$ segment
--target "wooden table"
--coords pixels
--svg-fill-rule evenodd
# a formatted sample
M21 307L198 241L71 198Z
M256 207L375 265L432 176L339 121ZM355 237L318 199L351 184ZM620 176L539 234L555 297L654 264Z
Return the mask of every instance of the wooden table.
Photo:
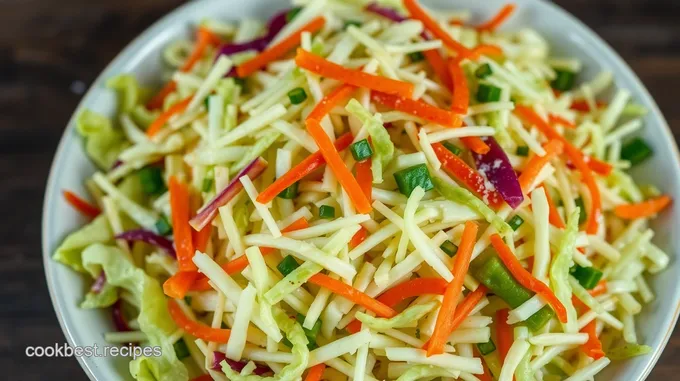
M0 180L0 203L3 216L0 231L0 272L3 286L0 290L0 370L7 380L86 380L85 375L75 359L35 359L24 356L25 346L61 343L65 340L55 317L45 284L40 243L41 208L45 183L54 151L67 121L80 99L83 86L89 86L109 61L136 36L164 14L181 4L181 0L127 0L105 1L77 0L3 0L0 18ZM560 0L560 4L590 26L619 52L641 78L657 101L677 136L680 131L680 108L677 104L680 85L680 5L670 0ZM650 380L677 379L680 372L680 334L675 332Z

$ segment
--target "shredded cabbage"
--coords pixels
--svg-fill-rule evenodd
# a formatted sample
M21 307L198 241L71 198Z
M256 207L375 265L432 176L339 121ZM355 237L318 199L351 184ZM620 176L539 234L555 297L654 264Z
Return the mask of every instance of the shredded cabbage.
M572 255L576 248L575 244L578 232L578 224L580 211L577 207L568 218L566 229L560 240L559 249L552 261L549 274L550 282L556 296L562 303L566 309L568 318L564 325L564 331L568 333L578 333L577 314L571 300L572 294L572 288L569 281L570 274L569 273L570 269L573 264Z
M607 351L607 357L614 361L618 361L623 360L634 357L645 355L652 352L652 348L646 345L642 345L631 343L627 343L618 347L612 348Z
M439 377L455 378L457 373L444 368L432 365L415 365L409 367L409 369L400 376L396 381L414 381L422 379L429 379Z
M410 306L397 315L391 318L377 318L362 312L357 312L355 316L357 320L362 322L372 330L379 332L395 328L412 327L420 319L426 315L439 305L439 302L435 300L427 303Z
M359 119L367 130L371 138L371 143L375 151L371 166L373 177L373 182L378 184L383 182L383 168L387 166L393 158L395 149L389 134L383 125L382 116L378 113L373 115L367 110L356 100L352 99L346 106L346 110Z

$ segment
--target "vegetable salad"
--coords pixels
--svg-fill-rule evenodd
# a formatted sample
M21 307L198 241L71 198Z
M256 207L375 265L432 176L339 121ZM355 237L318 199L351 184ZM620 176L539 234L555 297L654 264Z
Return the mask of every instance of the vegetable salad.
M671 200L652 185L637 184L625 171L654 154L645 141L631 136L642 128L645 111L625 89L614 90L611 72L583 79L579 59L551 56L549 43L535 30L504 25L517 10L510 4L484 23L467 11L429 10L413 0L366 3L362 1L302 0L266 21L247 19L231 23L209 19L196 26L193 38L172 42L161 55L168 69L160 89L151 90L126 73L109 79L107 86L119 93L118 114L112 119L86 109L75 123L87 153L100 170L85 182L89 201L67 190L64 199L92 221L65 239L53 258L93 279L80 307L110 309L114 330L103 335L110 343L161 347L163 356L131 360L128 371L135 380L430 380L589 380L611 363L650 352L636 332L636 314L655 297L645 278L666 268L670 257L654 244L648 221L670 204Z

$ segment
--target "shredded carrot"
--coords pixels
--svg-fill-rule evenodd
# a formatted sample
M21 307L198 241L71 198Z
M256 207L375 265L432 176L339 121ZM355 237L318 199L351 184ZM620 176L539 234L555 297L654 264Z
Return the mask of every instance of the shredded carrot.
M423 51L423 54L437 76L445 87L450 91L452 90L452 83L449 71L446 63L440 52L436 49Z
M305 379L305 381L320 381L323 375L324 369L325 371L326 365L323 363L314 366L310 368Z
M544 120L532 109L526 106L517 106L515 110L520 116L528 122L534 125L545 135L550 139L558 139L563 143L565 152L576 168L581 172L582 180L589 190L591 197L591 210L588 216L586 227L587 234L596 234L599 228L599 223L601 212L601 197L599 189L592 172L586 161L584 154L570 143L561 135L548 123Z
M74 193L70 191L63 191L63 195L66 201L74 208L87 217L94 218L101 214L101 211L98 207L91 204L80 197Z
M600 280L596 286L593 289L589 290L589 294L594 297L602 295L606 293L607 291L607 284L605 280Z
M451 112L447 110L444 110L428 104L422 101L398 96L375 91L371 91L371 100L379 104L408 114L413 115L433 123L448 127L460 127L462 124L462 120Z
M200 274L196 271L180 271L167 279L163 284L163 288L165 295L175 299L181 299L185 297L187 292L189 291Z
M396 312L390 307L384 304L362 292L338 280L336 280L326 275L318 273L312 276L308 282L327 289L334 293L342 296L376 314L381 317L385 317L389 318L395 316Z
M403 0L403 5L409 12L412 18L419 20L423 23L424 27L428 30L437 38L441 40L446 47L455 52L462 57L467 57L471 56L471 51L460 43L452 38L450 34L443 29L435 19L428 15L426 11L420 6L416 0Z
M304 229L309 227L309 223L305 217L301 217L280 231L283 233L286 233L298 230Z
M357 88L354 86L345 84L338 87L320 101L309 114L307 118L312 119L322 120L334 107L338 106L343 102L348 99Z
M357 246L363 242L368 236L368 231L362 226L354 235L351 239L349 243L349 245L350 249L351 249Z
M220 39L214 34L206 28L200 26L197 31L197 35L196 42L194 48L192 52L184 64L180 69L181 71L186 72L190 71L201 58L203 55L207 47L211 45L216 45L220 43Z
M193 95L184 99L173 105L167 110L160 115L153 121L149 127L146 132L147 136L152 137L161 130L168 121L174 116L183 112L188 106L193 98Z
M177 89L177 85L175 81L170 81L151 99L146 104L147 109L152 110L161 108L163 105L166 97Z
M497 56L495 57L503 56L503 50L499 46L486 44L481 44L472 49L471 54L471 58L479 57L483 55L488 56Z
M356 180L344 163L337 150L326 133L321 126L319 121L314 119L307 119L306 124L307 130L315 141L327 164L333 172L352 202L354 206L359 213L369 213L372 209L371 204L365 196Z
M516 8L516 4L508 4L503 7L495 16L488 21L476 27L477 31L494 31L504 22L512 15Z
M503 200L499 193L494 190L490 190L486 188L484 178L475 171L460 158L447 149L441 143L434 143L432 146L445 171L462 183L469 189L487 202L491 206L496 208L503 204Z
M190 198L188 186L180 181L173 175L169 181L169 191L174 241L176 249L178 265L180 271L196 271L196 267L192 260L194 253L194 248L192 238L192 229L189 224L190 204Z
M430 356L443 353L444 347L449 336L453 330L452 324L456 309L459 295L462 291L463 283L464 278L468 270L472 254L472 250L475 243L478 230L478 225L471 221L466 221L458 250L455 259L454 266L452 271L454 278L448 285L445 292L441 308L437 317L434 331L429 341L426 355Z
M566 226L559 213L554 203L546 186L542 185L543 189L544 189L549 208L549 222L554 226L563 230Z
M597 336L596 327L596 322L597 321L593 320L582 328L581 333L588 333L588 341L581 346L581 350L588 356L596 360L606 356L602 348L602 344Z
M496 312L496 316L495 320L496 326L496 342L497 348L499 352L501 363L503 363L512 344L514 340L513 335L512 328L507 322L508 317L509 313L509 309L501 309Z
M548 115L548 119L549 123L554 124L562 125L563 126L570 129L575 129L576 125L573 123L562 117L558 115L552 113Z
M456 113L464 115L467 114L469 103L469 91L466 77L460 65L460 60L451 60L448 65L450 74L453 82L453 89L451 110Z
M202 252L205 252L211 237L212 231L212 224L207 224L204 228L199 231L192 230L192 239L195 249Z
M321 15L312 20L304 26L288 37L287 37L276 44L267 48L255 57L239 65L236 70L239 77L243 78L248 76L260 69L264 67L271 62L281 57L294 48L300 45L302 32L307 32L314 33L320 30L325 24L325 20Z
M347 68L329 61L322 57L306 51L302 49L298 49L295 59L297 66L327 78L331 78L353 86L366 88L390 94L398 95L407 98L412 96L414 89L414 84L392 79L377 75L366 73L361 70Z
M583 101L577 101L573 102L570 108L571 110L583 112L591 112L590 107L588 103L586 101L582 100ZM607 106L608 105L604 102L600 101L596 101L596 107L599 108L603 108Z
M587 164L590 169L594 172L600 175L605 176L609 176L613 169L613 166L610 164L593 157L588 157Z
M553 159L563 152L563 143L556 139L554 139L543 145L545 152L546 152L544 156L535 155L530 159L519 177L519 183L521 188L524 193L528 193L532 185L543 168Z
M635 204L627 204L619 205L614 208L614 214L620 218L627 219L648 218L660 212L672 202L672 200L667 194L659 197Z
M194 337L202 339L209 342L223 343L227 343L231 331L228 329L213 328L202 323L191 319L185 315L181 308L174 299L170 299L168 302L168 309L171 317L178 327Z
M554 294L546 284L534 277L531 273L524 269L519 261L508 246L504 242L502 238L497 234L493 234L490 238L492 245L497 252L499 257L516 280L524 287L538 294L551 305L562 324L567 322L567 313L566 309L559 299Z
M475 153L484 155L490 151L490 147L483 141L478 137L471 136L473 137L464 137L460 138L464 145Z
M325 164L326 162L321 152L317 151L306 158L282 176L277 179L257 196L256 200L260 203L266 204L275 198L279 194L287 188L316 170ZM351 133L346 133L338 138L334 143L335 148L339 151L346 149L353 141L353 137Z
M370 158L360 162L356 163L356 178L358 183L369 203L371 202L372 196L372 189L373 177L371 169L372 161Z

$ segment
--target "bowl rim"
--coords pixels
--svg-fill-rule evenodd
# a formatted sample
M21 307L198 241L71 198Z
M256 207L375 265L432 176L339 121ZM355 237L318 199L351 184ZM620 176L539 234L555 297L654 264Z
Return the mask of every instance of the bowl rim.
M78 114L102 86L106 78L130 56L136 55L144 49L144 45L160 35L165 26L172 23L184 13L216 0L195 0L181 5L164 15L126 45L97 76L81 99L65 126L51 164L43 198L41 222L41 244L45 276L51 301L60 326L69 345L73 346L77 345L65 312L65 307L59 298L52 268L57 265L52 258L48 236L50 221L47 216L54 197L59 168L64 157L64 152L68 144L74 138L69 136L69 126L74 125ZM582 30L582 37L589 43L599 48L622 69L622 73L628 77L642 97L650 107L650 117L660 122L658 128L670 146L676 168L680 167L680 150L669 126L658 105L636 73L614 49L592 29L575 16L560 6L552 2L543 0L521 0L523 6L546 6L559 14ZM666 332L647 360L643 370L639 375L638 380L646 379L658 361L670 338L680 315L680 288L675 288L673 301L676 305L673 314L666 319ZM75 356L89 380L97 381L89 359Z

